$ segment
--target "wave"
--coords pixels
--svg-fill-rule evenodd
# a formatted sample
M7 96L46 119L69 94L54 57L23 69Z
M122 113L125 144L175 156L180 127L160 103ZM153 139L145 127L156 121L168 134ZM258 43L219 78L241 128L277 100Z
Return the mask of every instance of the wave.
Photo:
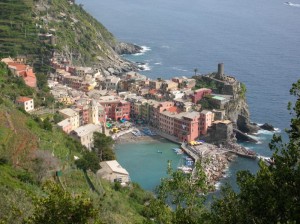
M214 186L216 190L220 190L221 184L221 182L217 182L217 184L216 182Z
M300 4L289 2L285 2L284 4L294 7L300 7Z
M162 65L162 63L160 62L158 62L153 64L157 65Z
M161 48L164 48L169 49L171 47L167 45L162 45Z
M173 71L174 70L185 72L188 72L188 70L176 67L172 67Z
M276 130L273 132L278 133L282 132L281 131L281 129L279 128L273 128Z
M256 133L258 134L271 135L275 134L274 133L274 132L266 130L260 130Z
M144 55L146 52L151 51L151 48L146 46L141 46L142 50L138 53L132 55L137 56Z
M150 71L151 70L151 66L150 68L149 63L142 63L144 64L139 64L138 67L140 70L145 71Z

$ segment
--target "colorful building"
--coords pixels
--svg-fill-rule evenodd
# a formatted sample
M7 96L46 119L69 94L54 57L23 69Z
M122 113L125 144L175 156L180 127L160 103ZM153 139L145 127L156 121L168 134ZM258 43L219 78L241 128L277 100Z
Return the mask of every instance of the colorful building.
M13 59L9 58L5 58L5 59L0 60L6 64L13 74L13 75L17 76L22 77L26 85L30 87L35 88L37 85L37 81L34 71L33 73L33 68L28 65L21 63L21 61L14 61Z
M179 140L184 142L188 142L196 140L199 136L199 120L200 116L199 112L184 112L177 115L174 120L174 136L176 136Z
M193 94L191 94L191 96L192 102L196 104L199 100L201 100L204 96L209 95L212 93L212 90L207 88L203 88L195 90Z
M124 118L129 120L130 118L130 102L122 100L120 97L114 96L102 96L104 97L100 97L98 102L103 106L105 110L106 118L109 118L115 120L119 120L124 119Z
M199 133L202 135L206 135L207 133L208 127L210 127L211 126L213 121L214 121L214 114L210 111L206 110L202 110L204 111L201 111L200 115L199 126Z

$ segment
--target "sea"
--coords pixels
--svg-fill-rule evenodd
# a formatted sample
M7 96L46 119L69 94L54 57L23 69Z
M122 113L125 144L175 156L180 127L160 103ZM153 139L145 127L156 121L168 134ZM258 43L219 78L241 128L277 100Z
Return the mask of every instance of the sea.
M259 124L268 123L276 127L276 132L286 137L284 130L289 127L290 115L287 109L288 102L296 100L288 94L292 84L300 78L300 0L287 3L281 0L246 0L176 0L112 0L108 1L86 0L78 0L79 3L121 41L133 43L143 47L143 52L133 55L123 55L127 60L143 63L144 70L140 72L154 79L159 77L166 79L176 76L192 76L196 67L199 75L217 71L217 64L221 62L225 64L225 73L234 76L247 86L247 100L251 115L251 121ZM166 176L167 161L171 159L174 166L182 159L172 151L175 144L163 141L156 143L128 144L116 146L117 159L123 167L129 170L132 181L139 183L144 189L153 191L159 183L161 178ZM226 175L218 184L218 188L225 183L230 183L236 190L236 172L240 170L248 170L254 174L258 169L257 161L242 158L238 158L229 167ZM259 140L259 144L247 143L240 143L264 156L269 156L273 153L269 150L268 145L274 133L266 131L259 131L254 137ZM164 153L156 153L159 149Z

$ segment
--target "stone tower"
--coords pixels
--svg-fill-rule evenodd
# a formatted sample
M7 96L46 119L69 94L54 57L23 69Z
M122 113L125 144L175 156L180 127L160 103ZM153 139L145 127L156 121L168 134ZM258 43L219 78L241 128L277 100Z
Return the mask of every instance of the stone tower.
M89 112L89 123L96 124L96 125L99 124L99 114L97 102L94 100L93 99L90 103Z
M219 63L218 66L218 71L216 77L218 79L222 80L224 77L224 64L223 63Z

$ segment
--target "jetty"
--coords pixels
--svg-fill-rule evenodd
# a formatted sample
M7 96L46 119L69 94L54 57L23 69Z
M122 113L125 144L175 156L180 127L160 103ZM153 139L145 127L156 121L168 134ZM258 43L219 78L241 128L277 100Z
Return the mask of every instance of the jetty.
M186 143L182 143L181 146L182 150L195 161L195 164L199 159L199 157L194 150L191 149Z

